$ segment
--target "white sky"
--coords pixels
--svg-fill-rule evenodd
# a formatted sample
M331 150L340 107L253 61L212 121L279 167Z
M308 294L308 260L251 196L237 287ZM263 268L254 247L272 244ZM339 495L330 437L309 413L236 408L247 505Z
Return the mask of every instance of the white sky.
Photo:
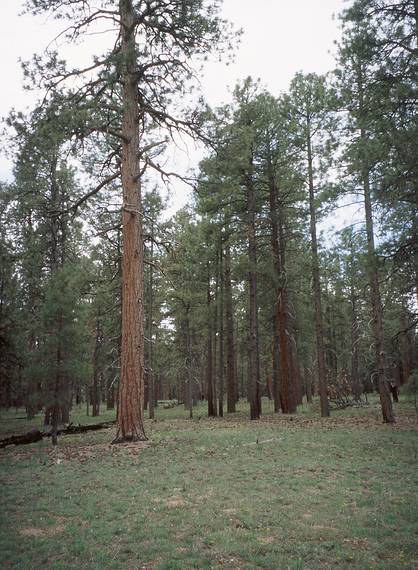
M339 38L338 20L333 18L333 14L339 14L346 4L346 0L224 0L224 16L244 31L234 64L227 67L219 62L208 62L202 82L203 95L213 107L229 99L229 94L237 81L250 75L258 79L275 95L287 89L291 79L297 71L325 73L334 67L334 41ZM12 107L18 110L23 110L35 102L37 96L32 92L24 91L22 87L22 75L18 60L30 58L33 53L42 51L61 29L61 24L45 17L19 16L21 9L21 0L0 0L0 48L3 83L0 93L0 117L6 116ZM77 48L77 57L84 61L92 52L101 53L106 46L107 36L95 36L89 39L89 45ZM196 154L190 149L189 157L185 152L177 151L175 157L181 171L196 164ZM0 180L11 179L11 163L3 154L0 158ZM174 188L173 208L181 207L187 199L187 191L180 186Z

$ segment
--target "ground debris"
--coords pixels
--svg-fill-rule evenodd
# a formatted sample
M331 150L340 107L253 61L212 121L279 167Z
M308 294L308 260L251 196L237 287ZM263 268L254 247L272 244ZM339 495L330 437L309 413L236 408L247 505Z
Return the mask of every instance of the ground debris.
M34 443L40 441L44 438L52 437L52 432L42 432L34 428L25 434L11 436L0 440L0 448L4 448L11 445L22 445ZM107 429L114 426L116 422L114 421L109 421L107 422L102 422L97 424L83 425L75 425L71 424L57 431L57 435L71 435L80 434L92 431L97 431L103 429Z

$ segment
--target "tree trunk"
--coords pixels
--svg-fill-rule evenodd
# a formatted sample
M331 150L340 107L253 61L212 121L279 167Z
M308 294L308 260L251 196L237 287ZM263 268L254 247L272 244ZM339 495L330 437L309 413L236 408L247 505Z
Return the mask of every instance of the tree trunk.
M139 149L139 101L137 79L135 32L135 15L132 0L119 0L119 11L120 17L122 81L123 88L122 151L121 173L123 196L122 229L123 235L122 284L121 368L118 413L118 430L115 442L146 440L144 425L144 311L143 243L140 186Z
M283 227L283 215L278 199L278 190L274 174L272 162L270 156L267 161L270 212L271 242L275 274L276 288L276 304L273 319L273 357L274 403L275 413L281 408L284 413L293 413L295 409L295 403L292 397L292 363L291 350L288 326L287 309L287 296L285 266L285 243Z
M148 323L148 337L149 349L148 354L149 358L148 367L148 383L149 405L149 418L154 420L155 412L155 392L153 366L153 321L152 323L153 315L153 268L152 261L153 263L154 229L154 224L151 222L151 235L150 258L151 263L149 267L149 300Z
M99 415L100 406L99 387L100 365L100 355L102 340L102 336L100 320L100 308L99 313L97 317L96 324L96 329L95 344L93 358L93 380L91 394L92 412L92 416L95 417Z
M223 259L223 254L222 237L220 237L219 244L218 258L219 284L219 297L217 301L218 316L219 348L218 374L219 378L218 409L219 417L223 417L224 389L224 282Z
M115 391L114 382L113 380L110 376L107 380L106 387L106 409L109 410L113 410L115 407Z
M354 399L359 401L362 392L359 375L359 367L358 344L359 342L357 308L357 302L353 282L350 285L350 298L351 320L351 383Z
M229 241L227 239L225 246L225 302L226 334L227 366L227 413L235 413L236 409L237 395L237 363L234 330L233 303L231 273L231 257Z
M383 419L384 423L394 423L393 407L388 384L386 377L386 360L384 348L383 313L380 291L377 261L374 238L374 228L370 184L370 172L363 155L363 161L361 172L364 196L367 243L367 267L369 278L370 294L373 322L373 332L379 394ZM363 71L360 65L357 69L358 101L358 108L360 117L363 118L365 114L364 103L364 94ZM368 138L365 129L360 126L360 138L366 148Z
M320 398L321 416L326 417L330 416L329 404L327 392L327 385L324 348L322 307L321 298L321 287L319 265L316 225L315 193L314 192L313 165L312 148L310 130L310 121L308 115L307 122L307 128L308 136L307 141L308 163L309 197L310 219L311 244L312 260L312 273L315 315L315 326L318 368L318 378Z
M208 262L207 267L208 271L207 294L207 320L208 324L207 339L207 355L206 376L207 388L208 410L208 417L215 417L217 414L216 405L216 401L214 401L214 393L213 362L213 352L212 337L213 333L212 331L213 327L211 295L210 286L210 267Z
M375 354L377 370L378 387L383 419L384 423L394 423L395 419L393 409L388 383L386 377L386 360L384 348L383 317L383 309L381 300L378 276L377 259L375 250L373 221L369 177L368 172L363 171L363 184L365 204L366 232L367 233L368 267L370 291L370 297L373 319L373 333L375 348Z
M248 275L249 291L249 324L248 347L248 393L250 405L250 416L252 420L259 419L261 412L260 383L259 348L258 329L258 311L257 288L257 255L256 234L255 217L256 213L255 204L255 196L253 176L252 172L246 176L245 182L247 194L247 205L248 219L247 226L249 271ZM251 158L251 169L253 167Z
M187 371L187 395L189 410L189 418L193 420L193 384L192 361L192 349L191 342L190 319L189 314L187 314L186 327L186 339L187 355L186 359Z

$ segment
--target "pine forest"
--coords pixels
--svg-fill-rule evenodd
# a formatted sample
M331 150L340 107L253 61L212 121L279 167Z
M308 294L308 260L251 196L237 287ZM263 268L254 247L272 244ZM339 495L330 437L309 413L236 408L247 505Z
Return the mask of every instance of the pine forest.
M47 38L49 48L15 64L20 86L35 102L29 109L5 108L0 137L13 174L0 178L0 477L1 484L0 563L2 568L183 570L213 568L290 570L417 568L418 408L418 0L346 0L334 21L333 69L325 73L295 70L286 90L273 92L260 77L231 75L229 95L219 104L209 104L200 85L208 60L232 68L247 34L224 9L230 0L27 0L16 3L21 16L58 25L59 36ZM279 55L260 53L275 75L281 76ZM263 2L255 10L269 10L273 3ZM175 156L188 155L189 167ZM280 15L288 0L273 9ZM285 23L298 34L297 22Z

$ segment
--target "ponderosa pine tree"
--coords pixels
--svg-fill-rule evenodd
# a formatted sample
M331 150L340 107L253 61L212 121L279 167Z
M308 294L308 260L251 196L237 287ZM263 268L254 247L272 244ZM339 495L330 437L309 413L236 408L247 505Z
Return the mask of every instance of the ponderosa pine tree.
M288 108L293 124L294 147L299 151L301 174L308 189L312 266L312 282L315 311L315 322L319 387L321 406L321 415L325 417L330 415L327 393L327 374L325 360L323 315L321 293L321 283L318 250L317 223L318 212L317 195L323 185L323 181L318 176L325 173L321 171L321 162L325 162L327 156L325 134L330 131L330 115L327 104L325 78L312 74L305 76L298 74L292 82L287 100Z
M391 423L395 421L387 377L387 367L384 342L383 310L379 280L379 261L376 250L372 195L377 165L379 161L379 151L374 130L377 120L379 91L372 81L373 73L374 48L368 38L372 31L361 25L351 33L346 33L344 46L340 50L341 63L345 66L340 74L341 82L341 93L345 101L350 101L350 110L348 121L351 136L349 141L348 154L350 161L350 168L361 187L364 201L365 223L367 242L367 265L369 280L376 367L377 383L384 422Z
M238 85L234 92L234 103L232 108L217 109L210 117L210 129L212 139L217 141L215 154L201 163L202 174L199 183L199 208L213 216L217 222L228 228L232 224L238 227L242 243L247 251L248 328L247 357L248 397L250 404L250 419L259 419L261 412L259 322L259 306L257 288L257 219L259 199L256 186L256 133L257 111L255 100L257 86L249 77L242 85Z
M196 131L192 119L171 110L168 99L175 93L185 93L186 82L194 75L189 63L192 56L205 54L215 49L220 50L228 44L225 22L218 17L220 2L213 0L157 0L153 2L128 0L91 2L87 0L27 0L26 5L33 14L51 13L54 17L69 20L69 26L64 35L70 41L78 40L94 26L114 24L116 40L108 53L94 59L92 64L83 69L67 70L64 62L59 61L55 53L45 66L36 58L34 69L26 71L39 79L41 75L43 84L49 91L69 79L77 79L79 87L71 89L68 95L83 138L91 133L102 133L119 141L120 153L110 155L109 162L113 167L111 174L83 198L87 199L109 181L121 176L123 198L122 211L123 259L122 264L122 306L121 373L119 392L118 433L115 442L146 439L143 422L144 388L144 295L141 184L141 176L149 165L162 172L152 152L162 142L147 139L146 133L152 126L164 134L180 130L193 135ZM103 114L97 110L107 109L111 121L103 121ZM112 93L119 93L121 106L112 101Z
M261 93L256 100L259 118L257 129L257 162L259 170L260 191L264 190L267 195L269 224L271 229L270 239L274 274L273 280L276 293L276 298L274 302L273 329L273 391L276 413L281 409L285 413L292 413L296 411L297 401L297 375L295 371L298 366L295 358L293 346L293 337L290 324L290 310L288 284L286 270L286 229L287 217L286 206L297 201L300 197L294 183L295 161L290 150L289 128L284 118L286 114L279 101L267 93Z

